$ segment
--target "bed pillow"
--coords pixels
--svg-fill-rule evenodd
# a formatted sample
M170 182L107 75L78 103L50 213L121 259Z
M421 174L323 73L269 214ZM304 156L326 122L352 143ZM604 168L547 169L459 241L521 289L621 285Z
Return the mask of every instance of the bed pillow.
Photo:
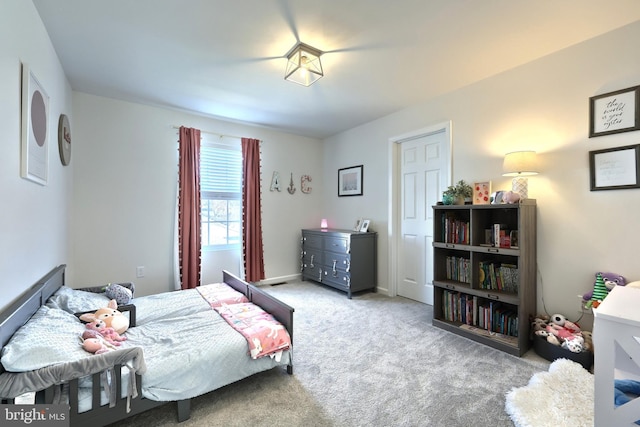
M51 308L55 308L60 309L72 314L75 313L96 310L102 307L106 307L110 299L103 293L98 293L76 290L62 285L49 299L45 305Z
M52 309L46 306L42 306L25 325L19 328L2 351L1 363L8 372L23 372L42 368L50 365L72 361L93 356L82 349L79 339L85 329L84 324L74 315L58 309Z

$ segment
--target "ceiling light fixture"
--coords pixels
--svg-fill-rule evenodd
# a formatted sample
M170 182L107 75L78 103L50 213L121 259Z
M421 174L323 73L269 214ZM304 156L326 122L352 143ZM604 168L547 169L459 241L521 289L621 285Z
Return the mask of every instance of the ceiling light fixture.
M319 79L324 76L320 57L323 52L299 41L287 54L287 65L285 73L285 80L297 83L305 86L309 86Z

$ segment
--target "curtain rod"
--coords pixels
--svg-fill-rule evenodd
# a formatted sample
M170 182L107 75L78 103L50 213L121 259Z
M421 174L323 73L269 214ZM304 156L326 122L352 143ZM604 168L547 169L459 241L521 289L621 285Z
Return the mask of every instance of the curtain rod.
M233 138L242 139L243 137L233 135L223 134L218 133L204 130L200 130L201 133L204 133L212 135L218 136L221 138L227 137L229 138ZM180 128L180 126L178 126L172 125L173 129L179 130Z

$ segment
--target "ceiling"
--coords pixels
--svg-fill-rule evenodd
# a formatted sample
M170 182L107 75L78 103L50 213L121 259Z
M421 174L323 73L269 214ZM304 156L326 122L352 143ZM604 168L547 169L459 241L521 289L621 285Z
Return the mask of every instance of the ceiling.
M640 19L640 1L636 0L538 0L534 1L514 0L243 0L33 0L51 39L73 90L138 103L174 108L220 119L259 125L309 137L324 138L443 94L631 23ZM321 57L325 76L308 88L284 80L285 55L299 40L324 52Z

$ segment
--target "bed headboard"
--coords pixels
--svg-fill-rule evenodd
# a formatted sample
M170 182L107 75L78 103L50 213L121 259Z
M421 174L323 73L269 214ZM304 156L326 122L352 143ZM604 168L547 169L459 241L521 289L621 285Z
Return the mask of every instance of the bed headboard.
M15 332L28 321L31 317L47 300L51 295L57 291L60 286L64 285L65 278L64 276L66 264L63 264L56 267L39 280L20 296L4 310L0 314L0 348L6 345ZM0 373L4 372L4 368L0 365Z

